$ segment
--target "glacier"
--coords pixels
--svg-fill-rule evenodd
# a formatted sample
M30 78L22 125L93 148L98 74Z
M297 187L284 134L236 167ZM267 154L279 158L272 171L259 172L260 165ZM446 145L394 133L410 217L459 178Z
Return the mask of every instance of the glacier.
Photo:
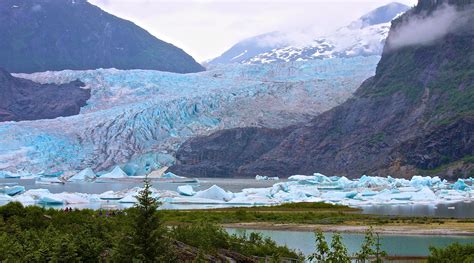
M117 165L129 176L146 174L174 162L174 153L183 141L193 136L206 135L219 129L251 126L277 128L306 121L318 114L345 101L364 80L374 74L379 56L333 59L265 65L225 65L206 72L190 74L178 74L146 70L127 70L105 69L78 71L47 72L28 74L15 74L15 76L43 83L65 83L79 78L93 94L79 115L48 120L5 122L0 125L0 177L33 176L40 174L76 173L90 167L99 177Z

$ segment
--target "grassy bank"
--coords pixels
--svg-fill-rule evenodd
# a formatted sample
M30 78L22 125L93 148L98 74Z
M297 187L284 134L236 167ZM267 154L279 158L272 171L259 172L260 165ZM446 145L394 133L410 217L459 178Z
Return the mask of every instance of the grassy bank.
M301 230L305 231L317 228L348 232L364 232L367 226L375 226L382 232L390 233L394 231L402 233L406 231L421 234L443 234L474 235L474 219L433 218L429 217L410 217L375 215L362 214L361 210L340 205L335 205L324 203L292 203L275 206L263 207L229 208L198 210L171 210L159 211L164 222L169 225L203 222L208 222L231 227L273 229Z

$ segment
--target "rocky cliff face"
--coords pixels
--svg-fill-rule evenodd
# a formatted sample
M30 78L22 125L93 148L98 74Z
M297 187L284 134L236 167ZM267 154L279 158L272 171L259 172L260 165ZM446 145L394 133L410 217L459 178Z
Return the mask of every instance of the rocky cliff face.
M86 105L86 101L91 97L90 90L81 88L84 84L78 80L65 84L60 85L50 84L39 84L29 80L14 77L4 70L0 68L0 122L9 121L34 120L41 119L50 119L62 116L69 116L78 114L82 106Z
M385 48L375 76L365 81L352 98L341 105L320 115L305 125L290 129L287 136L275 136L277 146L239 165L228 165L219 176L253 176L257 175L286 176L294 174L310 174L314 172L355 177L363 174L404 177L420 173L436 173L443 176L462 176L471 174L470 156L474 156L472 119L474 108L474 14L471 1L460 0L444 1L421 0L416 7L393 22ZM171 170L181 175L203 176L215 166L226 162L235 164L226 152L232 152L232 143L224 143L213 147L221 152L210 155L204 154L208 146L216 144L216 138L211 136L198 138L184 144L178 152L177 164ZM437 22L440 16L442 23L454 23L433 35L420 36L425 30L416 27L421 24ZM403 38L413 33L426 41L417 43ZM462 169L455 173L446 173L446 168L454 166ZM250 141L246 146L250 151L259 146ZM449 21L450 15L454 15L455 20ZM432 24L433 31L438 28L436 24ZM233 140L242 141L237 136Z
M156 38L143 29L129 21L118 18L83 0L1 0L0 5L0 66L11 72L22 72L26 73L53 70L75 69L74 70L105 68L130 69L149 69L181 73L196 72L205 70L194 59L182 50L170 44Z

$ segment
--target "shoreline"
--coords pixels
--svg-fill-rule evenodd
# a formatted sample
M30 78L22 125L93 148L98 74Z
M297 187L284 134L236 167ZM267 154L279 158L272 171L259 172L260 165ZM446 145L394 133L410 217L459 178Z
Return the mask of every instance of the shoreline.
M222 227L236 229L259 230L273 230L282 231L305 232L312 232L319 229L324 232L338 232L343 233L364 234L371 226L352 225L331 225L299 224L284 224L262 223L231 223L229 224L221 224ZM472 224L471 228L467 229L463 228L450 227L442 226L438 227L431 225L422 228L418 225L409 226L387 225L379 226L381 225L372 226L374 232L384 235L417 236L446 236L469 237L474 237L474 224Z

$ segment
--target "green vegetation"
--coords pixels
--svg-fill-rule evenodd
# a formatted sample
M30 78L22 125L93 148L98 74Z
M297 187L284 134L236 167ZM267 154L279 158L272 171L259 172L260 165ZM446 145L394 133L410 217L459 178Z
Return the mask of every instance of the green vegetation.
M474 244L461 245L456 243L452 244L445 248L437 248L431 247L430 250L431 254L428 259L428 263L469 263L474 262Z
M474 156L468 155L459 160L453 161L449 161L449 157L445 156L443 162L444 164L437 167L433 169L418 169L419 174L423 175L427 175L431 176L445 172L449 168L458 166L466 164L474 164ZM472 170L471 170L469 175L472 177L471 175L474 175L474 169Z
M299 254L285 247L279 246L269 239L263 239L260 235L240 236L232 236L218 227L207 224L177 226L171 229L163 225L160 213L156 209L159 204L151 196L149 183L145 181L145 187L136 198L140 201L137 206L120 212L107 212L87 210L70 210L66 211L36 207L24 207L19 203L12 202L0 208L0 262L181 262L185 260L193 260L199 256L191 253L193 245L208 256L221 250L226 249L245 257L260 256L301 258ZM182 250L186 250L188 258L180 258ZM204 254L200 253L200 257L204 258Z
M170 224L205 222L220 224L251 222L287 223L302 224L338 224L350 221L368 221L377 222L378 216L367 215L358 213L360 210L345 206L322 203L293 203L291 204L284 204L276 206L240 208L211 209L207 210L170 210L162 211L163 220Z
M239 235L230 235L223 229L214 225L206 223L197 223L199 224L177 226L172 229L171 236L187 244L197 248L206 253L215 253L217 248L230 250L245 255L250 255L258 257L264 257L269 256L275 259L282 258L290 258L302 260L305 259L303 255L284 247L278 246L271 238L263 238L261 234L254 233Z
M315 248L315 252L308 257L309 262L328 263L350 263L351 259L355 259L358 263L372 262L377 263L382 263L386 253L381 250L381 245L379 235L373 233L372 229L369 229L366 234L360 250L352 258L348 253L347 249L343 244L341 235L338 232L333 235L330 248L322 232L317 230L315 233L316 243Z

